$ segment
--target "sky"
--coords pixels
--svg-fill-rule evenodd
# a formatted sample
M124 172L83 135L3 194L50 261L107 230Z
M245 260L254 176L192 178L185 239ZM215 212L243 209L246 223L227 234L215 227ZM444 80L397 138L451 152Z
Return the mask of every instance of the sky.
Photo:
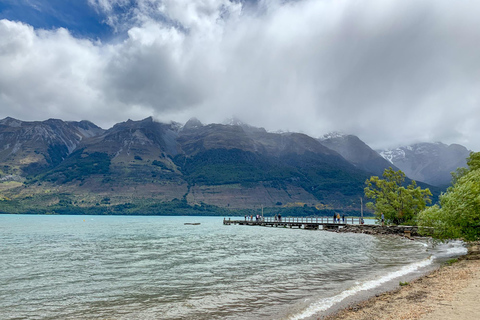
M235 117L251 125L274 131L295 131L318 137L332 131L354 134L375 149L388 148L419 142L459 143L474 151L480 150L480 1L457 0L124 0L0 0L0 118L9 117L29 121L57 118L70 121L89 120L106 129L127 119L138 120L151 116L162 122L185 122L194 116L204 123L220 123L228 118Z

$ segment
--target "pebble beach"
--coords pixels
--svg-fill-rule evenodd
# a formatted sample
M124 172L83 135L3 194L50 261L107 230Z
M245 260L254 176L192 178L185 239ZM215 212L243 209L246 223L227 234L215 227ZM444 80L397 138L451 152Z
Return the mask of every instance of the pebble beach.
M419 278L404 284L391 291L379 294L367 300L347 306L337 313L317 318L324 320L405 320L472 320L480 319L480 252L478 243L469 246L469 253L457 260L450 261L439 268Z

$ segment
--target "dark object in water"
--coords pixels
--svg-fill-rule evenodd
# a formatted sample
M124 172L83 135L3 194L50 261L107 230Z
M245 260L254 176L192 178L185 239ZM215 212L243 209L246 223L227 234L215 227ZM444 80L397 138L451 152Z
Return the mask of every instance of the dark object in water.
M184 225L200 225L200 223L184 223Z

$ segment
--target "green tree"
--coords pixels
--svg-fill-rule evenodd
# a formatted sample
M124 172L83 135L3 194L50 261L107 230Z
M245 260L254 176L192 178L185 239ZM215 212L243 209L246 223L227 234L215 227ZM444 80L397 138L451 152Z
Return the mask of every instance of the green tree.
M430 195L432 195L429 189L420 189L413 180L407 187L403 186L405 179L405 174L400 170L395 172L391 167L383 172L383 180L377 176L373 176L366 180L367 187L364 190L366 197L374 200L366 204L367 208L373 210L377 219L380 219L383 212L386 224L416 224L416 218L417 214L426 208L427 203L431 203Z
M457 239L463 239L467 241L480 240L480 152L475 153L471 153L467 161L468 168L459 169L453 175L452 186L444 193L440 197L440 206L436 205L427 209L420 213L419 218L419 225L423 227L430 227L421 229L424 234L430 234L435 238L440 240Z

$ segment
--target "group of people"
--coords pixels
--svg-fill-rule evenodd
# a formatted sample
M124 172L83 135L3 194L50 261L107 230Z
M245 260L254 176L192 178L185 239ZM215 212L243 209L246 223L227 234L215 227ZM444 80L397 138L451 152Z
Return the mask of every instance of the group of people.
M281 214L275 214L274 219L275 222L281 222L282 220ZM245 221L250 220L248 221L253 221L254 216L252 215L245 215L244 217ZM256 222L262 221L264 217L258 214L255 217Z
M247 219L251 221L253 221L254 216L252 215L245 215L245 221L247 221ZM260 221L264 218L258 214L255 217L256 222Z
M341 219L340 216L340 214L338 213L334 213L333 215L333 219L334 223L340 223L340 219L342 220L342 223L345 223L345 215L342 215Z

